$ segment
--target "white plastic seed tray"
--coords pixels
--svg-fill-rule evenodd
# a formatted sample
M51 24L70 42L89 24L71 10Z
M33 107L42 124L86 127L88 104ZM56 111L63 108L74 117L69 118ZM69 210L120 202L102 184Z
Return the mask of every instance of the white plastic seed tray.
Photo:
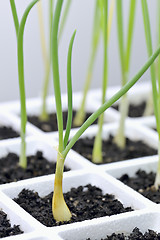
M32 99L28 99L26 102L27 114L31 116L32 115L39 115L41 110L41 99L39 98L36 98ZM6 111L6 110L19 118L20 116L20 105L19 101L13 101L15 102L2 103L0 107L1 109ZM97 110L99 106L96 100L95 101L95 96L92 92L92 89L87 96L86 105L86 111L90 112L94 112ZM73 110L77 110L79 107L81 102L82 96L83 95L79 92L75 92L77 93L73 93ZM51 96L47 98L47 110L50 114L51 113L56 111L56 108L54 96ZM109 122L117 120L113 113L112 109L108 109L105 113L105 122ZM67 94L62 94L62 107L63 111L67 110L68 106ZM29 122L28 125L33 129L35 133L39 134L44 133L44 132Z
M139 194L134 192L132 189L128 189L125 185L120 182L112 177L106 174L101 172L91 171L90 172L83 170L79 171L75 171L64 173L63 190L65 192L69 191L73 187L77 187L81 185L86 186L84 185L90 184L94 185L102 189L104 193L114 194L116 198L120 200L125 207L131 206L133 209L138 210L154 206L151 202L142 198ZM40 196L44 196L48 194L53 191L54 181L54 175L50 175L44 177L31 179L3 185L0 186L0 191L5 194L7 199L8 203L12 204L12 208L22 216L30 223L32 223L32 227L36 229L42 228L46 229L46 227L35 219L28 213L26 212L11 199L17 197L20 191L25 188L38 192ZM80 223L75 223L63 226L55 227L51 227L54 229L65 228L63 227L75 225L80 226L83 222L78 222ZM88 220L84 222L87 222L92 222L92 220ZM105 218L111 218L109 217L102 217ZM125 213L119 215L125 215Z
M160 231L160 210L158 207L157 209L153 209L151 210L147 209L131 213L126 213L125 215L121 216L113 217L109 219L102 219L101 222L98 219L93 222L88 224L84 224L78 228L75 226L69 229L64 229L63 231L59 231L58 234L61 240L87 240L85 239L89 238L92 240L100 240L108 235L110 235L113 233L123 233L127 235L130 234L135 227L138 227L142 233L144 233L150 229L156 231L158 234Z
M57 144L54 139L50 139L50 142L45 141L45 137L42 136L38 138L34 137L27 137L26 140L26 154L27 156L36 154L37 151L42 151L44 157L49 161L51 161L56 162L57 158ZM18 156L20 153L20 146L21 142L20 138L15 140L11 139L6 141L0 141L0 157L4 157L5 156L10 152L16 153ZM71 154L68 154L65 161L65 166L69 167L72 170L76 170L86 168L87 164L84 162L79 161L73 158Z
M0 116L0 126L6 126L14 128L12 129L15 130L20 136L20 131L21 123L19 117L18 117L5 109L1 109ZM26 128L26 135L29 136L37 135L37 131L36 130L31 124L27 123ZM6 140L2 140L0 141L5 141L9 139L4 139Z

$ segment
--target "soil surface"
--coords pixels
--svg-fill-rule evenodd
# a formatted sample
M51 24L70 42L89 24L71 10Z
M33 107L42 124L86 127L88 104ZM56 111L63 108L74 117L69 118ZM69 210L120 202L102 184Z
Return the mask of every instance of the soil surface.
M122 175L119 179L121 181L125 184L137 191L147 198L156 203L160 203L160 187L157 191L153 186L155 179L156 174L152 172L148 173L142 170L138 170L136 173L135 177L129 177L128 174L126 174Z
M143 232L142 234L138 228L134 228L131 234L127 235L127 236L123 233L115 234L114 232L112 235L105 237L107 238L100 239L103 240L160 240L160 233L157 234L157 233L152 230L149 230L143 234ZM90 240L90 238L86 239L89 240Z
M137 142L132 141L127 138L126 141L126 147L123 149L118 148L116 144L114 143L113 138L111 135L108 140L104 140L102 144L103 163L101 164L115 162L125 160L141 157L145 156L156 155L158 151L148 146L141 141L135 141ZM89 160L92 161L92 154L93 148L94 138L80 138L73 147L74 150Z
M19 160L19 156L14 153L9 153L7 156L0 159L1 166L0 169L0 184L2 184L12 182L17 182L15 181L26 179L44 175L52 174L55 172L56 164L57 163L50 162L45 158L43 157L43 153L39 151L34 155L30 155L32 156L27 157L28 164L26 169L21 168L18 164ZM66 168L65 167L65 171L67 171L70 169Z
M2 140L6 139L19 137L19 135L15 130L8 126L0 126L0 140Z
M7 214L6 214L2 211L0 211L0 238L11 236L16 235L23 233L23 231L21 231L18 225L14 225L12 228L10 222L7 218Z
M146 105L146 102L142 102L142 103L138 105L134 105L130 104L129 107L129 111L128 116L131 117L141 117L143 116ZM119 106L117 104L116 106L112 106L114 109L119 110Z
M57 120L56 113L51 113L53 114L49 114L49 119L46 121L42 121L38 118L40 117L34 116L28 116L28 121L40 129L45 132L49 132L56 131L58 130L57 125ZM66 127L68 112L66 111L63 112L63 116L64 130ZM86 117L85 121L89 116L93 113L88 113L87 112ZM73 111L73 120L74 118L74 117L76 113L76 111ZM72 122L72 128L76 128L75 127ZM97 123L97 119L96 121L92 124L96 124Z
M82 221L85 220L102 217L103 216L110 216L116 214L132 211L131 207L124 208L121 202L116 199L113 195L103 194L101 189L98 188L89 184L85 186L81 186L77 188L73 188L68 192L63 195L69 208L72 214L72 218L69 223ZM39 194L29 190L23 189L16 199L13 200L16 202L23 208L39 221L48 227L55 226L63 224L67 224L69 222L56 222L53 218L51 206L52 206L52 198L53 192L43 198L39 198Z

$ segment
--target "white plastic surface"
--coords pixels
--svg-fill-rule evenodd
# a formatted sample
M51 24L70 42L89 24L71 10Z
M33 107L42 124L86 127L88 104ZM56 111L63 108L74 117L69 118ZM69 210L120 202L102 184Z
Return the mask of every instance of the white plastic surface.
M138 212L128 213L124 216L119 216L108 219L102 219L100 223L97 218L97 220L96 220L91 224L86 225L86 224L78 228L75 226L67 230L60 231L58 234L63 240L84 240L88 238L92 240L99 240L106 237L107 235L111 235L113 233L125 233L126 235L130 234L135 227L138 227L142 233L146 232L149 229L156 231L158 233L160 233L160 210L158 207L157 210L153 209L154 210L142 210Z

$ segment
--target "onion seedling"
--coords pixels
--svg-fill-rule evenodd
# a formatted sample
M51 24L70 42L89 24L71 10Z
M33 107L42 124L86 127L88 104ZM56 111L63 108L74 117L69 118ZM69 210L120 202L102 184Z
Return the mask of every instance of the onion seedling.
M83 96L82 101L78 110L76 114L73 122L74 126L80 126L84 122L85 116L85 106L87 94L90 87L92 75L93 68L96 55L98 44L100 36L100 15L98 3L99 0L97 0L95 5L94 20L92 38L92 46L90 58L89 63L86 80L85 83L83 92Z
M75 31L72 36L69 47L68 54L67 68L68 96L68 120L66 132L63 139L63 125L62 110L61 95L60 82L59 69L58 46L58 29L63 0L58 0L57 2L52 25L52 42L51 40L52 48L52 58L53 78L55 97L57 114L59 141L56 170L55 176L54 187L53 199L52 204L52 208L54 219L61 222L70 220L72 215L68 207L65 202L62 189L63 174L64 164L65 159L69 151L79 138L90 125L108 108L114 103L130 89L140 78L146 71L154 61L160 53L160 46L136 75L129 81L110 99L101 106L97 111L92 114L78 130L74 136L71 139L68 144L67 144L71 126L72 114L72 99L71 76L71 62L73 42L75 37Z
M41 121L47 120L48 118L48 114L46 104L46 99L48 91L49 81L50 76L51 60L50 61L51 57L51 51L49 51L49 57L47 51L45 35L44 24L42 8L42 3L40 2L37 4L38 8L38 13L39 19L40 33L41 45L43 58L45 73L43 84L42 93L42 104L40 116L39 115ZM51 26L53 15L53 0L49 0L49 50L51 47Z
M147 49L148 55L149 57L152 53L153 52L152 47L152 40L151 35L150 22L148 9L147 2L141 0L142 10L143 19L144 25L145 34ZM153 105L155 106L154 109L155 112L157 108L155 104L157 100L156 99L156 95L154 94L156 87L156 76L155 65L153 64L150 69L151 78L152 84L152 94L151 94L147 103L146 109L145 110L144 115L147 115L153 112ZM156 116L156 111L155 114Z
M93 25L92 38L91 51L88 68L87 70L87 74L84 87L82 100L79 108L77 112L73 122L74 126L81 126L85 119L86 113L85 114L85 109L87 94L89 90L91 84L93 69L96 55L99 41L100 37L101 29L100 12L99 5L99 0L97 0L95 5L94 20ZM108 21L107 32L107 43L109 40L109 36L110 36L112 20L113 16L113 12L114 8L115 0L112 0L111 3L109 11Z
M14 0L11 0L10 2L14 21L15 25L16 32L17 36L17 48L18 64L18 68L19 88L20 94L21 114L21 134L20 132L21 138L21 148L20 155L19 164L22 168L26 168L27 164L26 153L26 143L25 139L26 133L26 124L27 120L26 107L25 87L24 78L24 66L23 47L23 40L24 30L27 18L29 13L32 8L39 0L34 0L29 4L24 13L21 20L20 25L18 22L18 18Z
M156 76L155 65L153 64L150 69L152 86L152 90L153 100L154 110L156 121L159 143L158 144L158 157L159 155L158 167L155 182L155 186L157 189L159 185L160 187L160 68L159 70L160 64L160 60L158 56L158 60L157 64L158 66L157 79L156 81ZM143 17L144 23L145 34L147 47L149 57L151 55L153 51L152 48L152 42L151 31L149 15L148 8L146 0L141 0ZM158 27L158 43L160 43L160 30ZM158 26L160 27L160 17L158 12ZM160 11L160 3L158 0L158 10L159 11Z
M103 41L104 49L103 54L104 52L103 58L104 56L103 65L103 74L102 91L102 101L101 99L102 105L105 101L106 97L106 91L108 83L108 65L107 46L107 33L108 9L108 1L106 0L101 0L99 1L101 13L101 18L103 33ZM104 114L102 114L98 120L98 131L96 135L94 143L92 156L92 160L94 163L98 163L102 162L102 131L104 118Z
M133 36L134 22L135 16L136 0L131 0L130 3L129 19L128 24L127 37L126 48L124 48L123 24L122 2L122 0L117 0L117 22L118 38L120 57L121 66L122 80L122 86L123 86L127 83L130 64L130 59L132 42ZM128 103L127 94L125 94L122 98L120 104L120 118L119 127L114 139L115 143L121 148L124 148L126 144L126 140L124 132L125 128L125 120L128 114Z
M38 12L40 29L41 43L42 52L44 64L45 73L42 90L42 103L40 116L40 120L44 121L48 120L48 113L47 111L46 100L48 92L49 82L50 78L51 62L51 27L53 15L54 4L54 0L49 0L49 50L48 52L50 53L47 53L47 49L46 45L45 34L44 24L42 8L42 4L40 1L38 5ZM65 7L64 12L61 23L59 35L59 42L61 39L62 35L66 21L68 15L72 0L67 0Z
M152 87L153 89L153 93L156 97L157 101L157 104L158 105L154 106L154 110L157 106L157 111L155 111L156 122L158 135L158 156L159 156L157 172L154 186L157 188L160 186L160 57L158 57L157 62L157 84L155 84L157 88ZM158 0L157 0L158 14L158 44L160 44L160 14L160 1Z

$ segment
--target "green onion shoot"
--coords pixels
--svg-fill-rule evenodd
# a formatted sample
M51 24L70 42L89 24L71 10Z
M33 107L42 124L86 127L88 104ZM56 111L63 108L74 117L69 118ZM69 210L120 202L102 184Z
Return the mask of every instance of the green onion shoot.
M44 65L45 72L43 84L42 93L42 101L41 112L39 117L41 121L45 121L48 120L48 114L47 110L46 101L48 90L50 76L51 60L50 61L51 57L50 55L47 51L45 35L44 22L43 15L42 4L40 1L37 5L38 9L38 15L40 30L40 35L42 52ZM50 34L49 41L49 50L50 48L51 42L50 44L51 38L51 26L53 15L53 0L49 0L49 27L50 31L49 36Z
M85 110L87 94L89 90L91 83L93 70L99 41L100 37L101 29L100 12L99 5L99 0L97 0L95 6L94 18L92 34L92 38L91 51L88 68L87 70L87 74L86 78L83 92L82 96L82 100L79 108L74 119L73 124L75 126L81 126L83 123L85 119L86 114ZM112 20L113 16L113 12L114 8L115 0L112 0L111 3L109 11L108 21L107 32L107 43L109 40L109 36L110 36Z
M156 81L156 76L155 65L153 64L150 69L151 76L152 88L153 102L154 110L156 121L158 136L158 157L159 155L158 167L155 182L154 186L157 188L160 186L160 68L159 70L160 64L160 59L158 56L157 67L158 65L157 72L157 79ZM152 53L153 52L152 47L152 42L151 31L149 15L147 2L145 0L141 0L142 8L142 12L143 16L145 33L148 55L149 57ZM160 42L160 28L159 30L160 24L160 18L159 14L160 8L160 2L158 1L157 0L158 12L158 45Z
M32 8L39 0L35 0L30 3L26 9L22 17L20 24L19 23L16 8L14 0L12 0L10 1L12 13L14 21L17 38L17 44L18 68L19 88L20 94L21 114L21 134L20 132L21 138L21 148L20 155L19 164L22 168L26 168L27 164L26 151L26 139L25 141L26 133L26 124L27 120L26 107L25 87L24 78L24 66L23 47L23 42L24 30L26 23L27 18L29 13Z
M46 101L48 93L49 84L50 80L51 62L51 34L52 24L54 5L54 0L49 0L49 9L48 7L49 13L49 44L49 48L47 52L44 24L43 13L42 4L40 1L38 5L38 12L39 20L40 32L41 44L43 59L45 72L42 90L42 101L41 112L39 117L41 121L47 121L49 117L47 109ZM71 5L72 0L67 0L64 11L60 27L59 36L59 41L61 40L64 29L69 12Z
M104 104L106 97L106 91L108 83L108 66L107 47L107 30L108 12L108 1L104 0L101 0L100 2L99 0L101 12L101 21L103 32L103 41L104 49L103 54L104 52L103 58L104 56L103 65L103 74L102 91L102 98L101 103ZM92 162L97 163L98 163L102 162L103 158L102 157L102 131L104 119L104 114L101 114L101 115L98 120L98 131L95 138L93 149L92 158Z
M123 19L122 0L117 0L117 22L118 38L120 57L121 66L122 80L122 86L123 86L127 83L128 79L129 70L130 64L130 60L132 41L133 37L134 23L135 16L136 0L131 0L130 3L129 19L128 23L127 36L126 48L125 48L124 44L124 40ZM120 104L120 120L118 130L114 138L114 142L118 145L117 146L123 149L125 147L126 143L125 132L124 134L125 128L125 120L128 114L128 103L127 94L125 94L122 98Z
M63 0L58 0L57 2L52 25L52 42L51 40L52 48L52 57L53 79L55 96L57 113L57 114L59 141L56 170L55 177L54 186L54 190L52 204L52 208L54 219L62 222L71 220L72 215L68 207L65 202L62 189L63 175L64 163L67 155L70 150L79 138L90 125L108 108L113 104L129 90L140 78L146 71L154 61L160 53L160 45L154 53L148 60L136 75L129 81L110 99L106 102L95 112L88 118L78 130L68 143L69 135L71 126L72 114L72 89L71 84L72 80L71 75L71 62L73 42L75 37L75 31L73 34L70 43L68 52L67 69L67 76L68 98L68 119L66 133L63 138L63 127L62 108L61 97L60 80L59 71L58 48L58 30Z

